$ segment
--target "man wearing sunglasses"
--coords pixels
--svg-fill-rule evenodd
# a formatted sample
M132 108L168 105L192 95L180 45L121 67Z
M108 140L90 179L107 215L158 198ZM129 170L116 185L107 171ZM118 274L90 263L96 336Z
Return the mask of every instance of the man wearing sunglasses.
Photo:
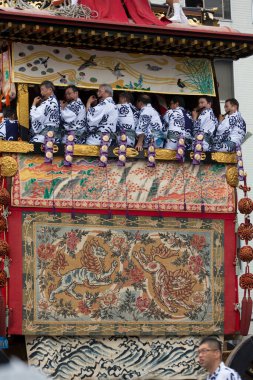
M232 369L226 366L222 361L222 344L218 337L214 336L209 336L201 340L198 350L198 356L200 365L209 373L206 380L241 380L239 374Z

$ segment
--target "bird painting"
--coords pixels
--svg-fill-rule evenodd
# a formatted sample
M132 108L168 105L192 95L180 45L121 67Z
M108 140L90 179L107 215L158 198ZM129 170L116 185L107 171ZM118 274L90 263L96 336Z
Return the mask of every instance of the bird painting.
M78 71L81 71L89 67L93 66L97 66L97 65L96 61L95 63L96 55L91 55L89 59L87 60L85 60L81 57L79 57L80 59L84 61L84 63L80 65L80 68L79 66Z
M186 84L179 78L177 82L177 86L182 89L184 89L186 86Z
M60 82L60 83L67 84L68 83L67 76L58 72L57 74L61 77Z
M125 76L121 71L125 69L120 67L120 63L117 63L114 67L113 69L112 69L108 67L108 68L117 78L118 80L120 77L124 77Z
M49 67L48 66L48 61L50 57L46 57L48 58L39 58L39 63L44 65L45 68Z
M149 64L146 64L147 69L151 71L158 71L162 70L162 67L154 65L152 65L148 63Z

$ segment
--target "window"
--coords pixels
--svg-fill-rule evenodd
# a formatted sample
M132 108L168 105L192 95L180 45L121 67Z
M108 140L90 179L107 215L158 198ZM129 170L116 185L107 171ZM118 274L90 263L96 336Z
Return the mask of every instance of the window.
M186 0L186 5L187 7L198 6L202 6L203 3L203 7L207 9L215 8L219 8L215 14L216 17L219 17L223 19L231 19L231 11L230 0Z
M214 61L215 70L218 84L218 89L220 101L225 101L225 100L234 96L234 91L233 70L233 62L229 60L222 60L218 59Z

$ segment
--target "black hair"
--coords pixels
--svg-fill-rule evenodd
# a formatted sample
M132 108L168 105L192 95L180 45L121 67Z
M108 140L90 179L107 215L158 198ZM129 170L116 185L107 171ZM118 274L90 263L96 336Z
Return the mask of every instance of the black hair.
M119 95L119 97L124 97L126 99L127 103L133 103L134 99L132 93L125 91L127 92L121 92Z
M151 99L149 95L143 94L144 95L140 95L137 100L137 102L141 102L145 105L149 104L150 102L151 104Z
M16 109L14 108L8 108L10 107L6 108L3 110L3 114L4 118L9 118L14 116L16 119L17 117Z
M214 335L211 335L204 338L200 341L200 345L207 343L207 344L211 346L215 349L220 350L218 351L222 352L222 342L218 336Z
M176 103L178 103L180 107L185 107L185 103L184 99L180 96L174 96L169 100L171 101L175 104Z
M40 88L41 86L45 86L47 89L51 88L54 93L55 91L55 87L51 81L46 80L44 81L40 84Z
M78 92L79 91L77 87L74 85L68 85L65 90L66 91L68 89L72 89L74 93L75 92Z
M239 102L234 98L230 98L226 100L225 103L229 102L232 106L236 106L239 111Z
M212 97L205 95L201 96L200 95L199 99L204 99L209 103L212 105L213 104L213 100Z

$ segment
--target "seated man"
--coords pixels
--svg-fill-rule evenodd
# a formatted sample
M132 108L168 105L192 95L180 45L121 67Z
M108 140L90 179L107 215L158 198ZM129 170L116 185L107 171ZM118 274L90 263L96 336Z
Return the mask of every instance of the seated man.
M132 105L133 99L133 95L129 92L122 92L119 96L119 104L117 105L118 111L118 120L117 124L118 140L120 141L120 133L126 133L127 139L127 146L134 147L136 138L136 125L138 121L139 111Z
M66 133L71 132L75 133L76 140L77 143L79 139L83 133L85 128L86 116L86 111L83 103L79 97L77 86L71 85L66 88L65 93L65 97L66 101L60 101L61 107L61 117L65 134L62 140L64 144L66 141Z
M177 149L178 141L181 136L185 138L185 123L184 112L185 112L183 107L184 103L183 98L178 96L174 96L170 102L170 108L164 116L164 120L166 127L167 139L165 143L165 148L175 150Z
M40 86L41 97L39 96L35 97L33 104L30 111L31 127L31 136L30 142L36 142L43 143L46 135L48 131L54 131L55 142L59 143L61 139L60 129L60 108L57 100L54 94L55 89L53 83L49 81L43 81Z
M0 139L11 141L17 141L19 137L19 124L17 118L16 110L14 109L7 109L9 108L5 109L3 113L4 117L3 121L0 124Z
M192 111L193 125L193 134L195 138L199 134L204 134L203 145L203 151L210 151L215 131L218 125L218 121L213 112L212 107L212 98L208 96L200 96L198 104L199 109Z
M213 140L213 145L212 150L215 151L227 152L231 152L236 150L236 145L241 145L244 140L246 132L246 124L239 111L239 104L237 100L233 98L226 100L224 108L226 112L225 116L221 116L219 120L220 122L217 129L216 134Z
M100 145L102 132L107 132L111 134L116 133L116 126L118 118L118 111L116 106L112 98L113 94L113 91L110 85L103 84L98 88L97 94L99 101L98 105L92 106L98 99L94 96L90 96L87 102L86 107L87 114L86 131L86 145Z
M150 142L153 140L156 148L163 148L164 140L164 131L162 123L160 116L156 110L152 106L150 97L147 95L141 95L137 101L137 107L140 111L139 119L137 125L136 130L136 134L138 138L137 144L135 148L139 151L143 151L143 148L147 148Z

